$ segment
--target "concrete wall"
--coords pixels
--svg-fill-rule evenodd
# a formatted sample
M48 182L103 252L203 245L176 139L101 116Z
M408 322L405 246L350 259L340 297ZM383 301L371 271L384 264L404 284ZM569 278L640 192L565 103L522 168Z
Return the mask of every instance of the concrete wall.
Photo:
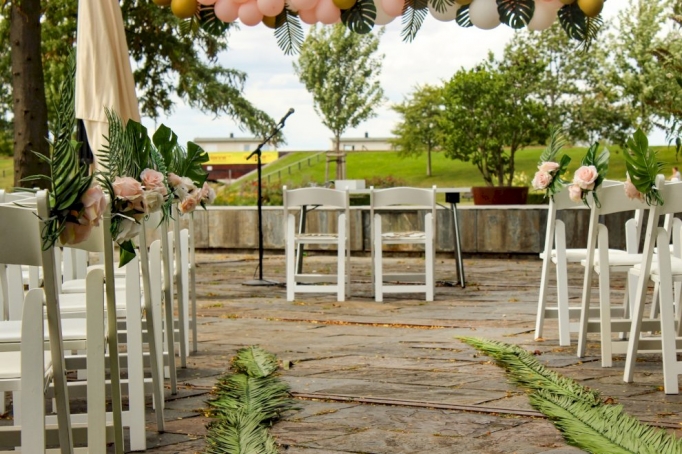
M542 251L545 234L547 214L547 205L501 206L463 206L458 209L460 224L462 251L466 254L536 254ZM256 207L211 207L206 211L200 209L195 212L196 247L203 249L249 250L258 248L257 211ZM264 248L269 252L282 253L284 246L282 207L263 207ZM585 247L587 235L589 211L585 208L561 211L558 216L566 225L568 247ZM369 212L367 207L351 207L351 247L354 252L370 252L370 233ZM437 251L442 252L454 251L453 221L452 212L447 208L438 209L437 230ZM633 216L631 212L608 215L604 221L609 229L611 247L625 248L624 222ZM307 231L336 231L336 213L319 208L308 213ZM423 216L418 216L413 212L394 210L384 215L384 222L396 225L396 230L419 226ZM410 250L399 245L397 250Z

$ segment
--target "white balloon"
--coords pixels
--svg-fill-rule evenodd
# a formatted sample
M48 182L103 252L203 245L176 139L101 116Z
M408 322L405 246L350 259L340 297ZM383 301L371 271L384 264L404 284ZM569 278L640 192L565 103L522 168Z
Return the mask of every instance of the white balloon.
M469 16L472 24L478 28L487 30L495 28L501 23L500 20L496 0L473 0L469 7Z
M376 13L375 26L382 26L387 24L393 21L396 18L387 14L383 9L381 5L381 0L373 0L376 9Z
M535 0L535 10L533 16L528 24L528 29L534 31L541 31L547 29L553 24L557 17L557 10L553 6L553 5L545 0Z
M444 12L438 12L429 1L428 8L432 16L437 20L445 22L454 20L457 16L457 13L460 7L460 5L456 3L452 5L446 5L446 8Z

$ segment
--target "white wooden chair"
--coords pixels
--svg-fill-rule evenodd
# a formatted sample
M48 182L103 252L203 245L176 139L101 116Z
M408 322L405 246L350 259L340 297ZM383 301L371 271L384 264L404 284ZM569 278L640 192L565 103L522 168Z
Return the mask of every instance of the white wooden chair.
M283 191L284 221L285 249L287 285L287 301L294 301L296 293L337 293L337 301L345 301L349 295L350 273L349 210L349 192L345 191L318 187L289 190L284 186ZM336 275L296 272L296 253L298 245L320 245L335 246L337 251L337 264ZM296 216L292 213L292 209L305 206L314 206L333 209L338 215L336 225L336 232L324 231L297 233L296 228Z
M631 232L636 229L632 222L641 223L643 212L649 208L644 202L638 199L629 199L625 193L624 185L621 183L602 186L597 191L598 204L593 200L591 204L586 258L580 262L586 267L582 297L578 349L578 357L584 357L586 350L588 332L600 332L602 367L611 367L613 353L625 353L625 344L611 336L614 330L624 332L628 327L622 323L629 323L630 303L626 289L622 308L614 308L611 304L611 287L610 278L612 273L626 273L636 264L641 262L642 254L638 253L639 237ZM626 251L619 251L609 248L608 233L607 227L599 222L600 216L629 211L634 211L638 214L626 224L627 238L628 238ZM598 274L599 302L599 314L593 314L590 309L593 272Z
M678 376L682 374L682 363L677 360L677 353L682 351L682 338L680 338L680 320L682 316L680 307L674 308L673 284L682 276L682 264L670 257L670 233L664 229L659 228L660 217L672 213L682 213L682 182L666 182L663 176L659 174L656 183L665 204L652 207L648 218L644 244L643 257L641 263L631 269L632 274L637 276L637 284L634 295L624 374L624 382L632 382L634 377L634 369L639 351L663 351L664 390L666 394L679 394ZM660 283L658 294L660 309L660 316L658 320L650 321L643 318L647 289L650 279ZM660 329L660 337L653 334L642 336L642 331L655 332ZM654 247L658 241L656 254L654 254ZM654 326L646 326L650 322Z
M564 346L570 345L570 333L578 331L579 325L570 321L580 319L580 306L569 306L568 265L572 263L579 263L587 257L587 248L567 248L566 231L565 223L557 217L559 211L574 209L581 209L585 206L582 201L576 203L570 199L567 189L555 194L550 201L548 208L546 233L544 249L540 256L543 261L541 275L538 304L536 316L535 339L543 338L544 322L547 318L558 319L559 337L559 345ZM556 305L548 305L550 270L551 265L555 265L556 281ZM603 187L617 183L607 180L603 182ZM623 251L613 250L612 254L624 253Z
M429 189L402 187L381 189L370 188L370 210L375 301L381 302L385 293L411 293L424 292L426 301L434 301L435 281L434 265L435 260L436 194L436 187ZM397 273L384 273L382 259L384 245L423 245L425 252L425 272ZM424 216L419 218L418 223L405 231L383 231L381 210L387 208L406 210L424 210ZM394 281L407 282L420 282L420 284L395 284ZM385 284L392 281L390 285Z

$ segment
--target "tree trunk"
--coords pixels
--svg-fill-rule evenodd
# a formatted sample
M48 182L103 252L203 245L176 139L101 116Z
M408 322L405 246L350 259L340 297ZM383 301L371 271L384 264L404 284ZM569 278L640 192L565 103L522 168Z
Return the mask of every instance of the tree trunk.
M432 165L431 154L431 150L430 146L427 150L427 176L430 177L432 176Z
M35 187L35 182L20 182L27 176L39 174L49 175L49 166L32 153L35 152L49 156L47 112L41 51L40 0L13 0L10 7L10 33L13 97L14 131L14 186ZM40 182L43 187L47 187L47 182Z
M340 134L335 134L335 152L337 161L336 172L336 180L342 180L346 179L345 176L345 152L342 152L340 148Z

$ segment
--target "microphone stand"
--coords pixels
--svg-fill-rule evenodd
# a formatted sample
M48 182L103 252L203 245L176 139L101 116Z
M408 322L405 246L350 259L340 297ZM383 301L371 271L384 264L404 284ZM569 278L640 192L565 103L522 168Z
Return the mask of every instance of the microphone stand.
M258 279L250 280L243 283L243 285L254 286L269 286L280 285L275 281L263 279L263 258L264 254L262 220L262 182L261 161L262 147L267 143L278 133L284 128L286 119L294 112L294 108L289 110L276 126L272 130L270 133L247 158L248 160L255 155L257 156L257 178L258 182L257 197L258 223L258 244L259 250L258 265L259 275Z

